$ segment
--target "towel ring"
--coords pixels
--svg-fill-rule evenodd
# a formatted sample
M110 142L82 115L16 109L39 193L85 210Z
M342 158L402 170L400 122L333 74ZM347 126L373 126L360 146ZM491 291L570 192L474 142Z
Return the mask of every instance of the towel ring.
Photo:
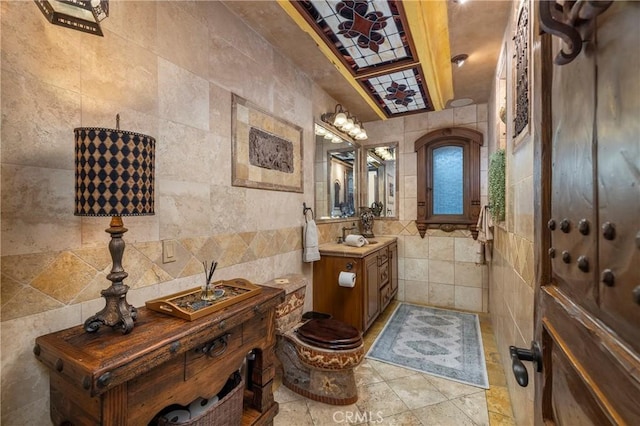
M312 208L306 206L306 202L303 202L303 214L305 218L305 222L307 222L307 213L310 212L311 212L311 219L314 220L315 220L315 216Z

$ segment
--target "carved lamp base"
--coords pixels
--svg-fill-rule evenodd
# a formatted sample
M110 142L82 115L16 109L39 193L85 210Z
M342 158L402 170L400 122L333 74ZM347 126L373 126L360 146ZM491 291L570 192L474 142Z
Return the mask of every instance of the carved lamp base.
M125 245L122 235L128 230L123 225L121 216L113 216L111 220L110 227L105 231L111 235L111 240L109 244L109 249L112 259L113 264L111 272L106 278L113 282L110 287L101 291L101 295L106 299L106 305L102 310L86 320L84 324L85 331L92 333L97 331L101 325L105 325L115 328L120 328L123 334L127 334L133 329L137 314L137 309L127 303L126 297L129 287L122 282L128 275L122 267L122 261Z

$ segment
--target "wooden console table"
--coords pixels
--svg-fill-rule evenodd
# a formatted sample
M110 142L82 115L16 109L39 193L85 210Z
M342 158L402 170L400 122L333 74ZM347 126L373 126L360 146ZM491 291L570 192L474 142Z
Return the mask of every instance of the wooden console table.
M138 309L138 317L132 332L126 335L105 326L93 334L85 332L81 325L36 338L34 353L50 370L50 401L51 419L55 425L146 425L164 408L172 404L187 405L198 397L210 397L219 391L232 373L240 368L247 354L253 350L255 354L248 385L244 392L243 425L271 424L278 411L278 404L273 400L272 384L275 373L274 361L275 331L275 307L284 300L284 291L262 286L262 291L257 295L194 321L188 321L143 308Z

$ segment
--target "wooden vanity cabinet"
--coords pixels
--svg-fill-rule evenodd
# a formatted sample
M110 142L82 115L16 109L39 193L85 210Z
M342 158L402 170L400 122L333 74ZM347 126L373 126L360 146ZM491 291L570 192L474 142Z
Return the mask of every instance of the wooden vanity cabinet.
M388 260L385 267L381 271L385 276L386 280L381 278L379 290L380 298L380 312L383 312L397 293L398 287L397 247L397 243L392 243L388 248Z
M332 244L324 249L320 247L321 259L314 263L313 274L313 307L315 311L331 314L333 318L342 321L355 327L364 333L388 305L397 292L397 244L395 238L387 238L385 242L361 248L349 248L348 246ZM352 288L338 286L338 279L341 271L347 271L356 273L356 285Z

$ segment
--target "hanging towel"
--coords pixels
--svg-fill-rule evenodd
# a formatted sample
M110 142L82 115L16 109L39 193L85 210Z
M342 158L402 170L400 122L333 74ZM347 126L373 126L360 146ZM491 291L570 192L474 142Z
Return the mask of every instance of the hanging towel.
M303 262L312 262L320 260L320 255L318 247L318 236L316 222L312 219L308 219L305 224L303 238L304 241L303 246Z
M484 205L481 209L477 225L478 233L477 239L480 244L478 253L479 255L479 263L483 264L487 261L492 261L493 229L493 223L492 218L488 210L488 206Z

